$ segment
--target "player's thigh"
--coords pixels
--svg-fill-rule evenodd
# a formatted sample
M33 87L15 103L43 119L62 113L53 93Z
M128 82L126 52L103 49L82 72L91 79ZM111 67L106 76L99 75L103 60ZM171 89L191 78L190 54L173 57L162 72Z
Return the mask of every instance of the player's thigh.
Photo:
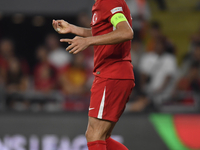
M117 122L119 118L123 112L126 104L129 98L129 96L134 86L134 81L132 80L124 80L106 79L97 77L95 81L92 88L91 92L90 107L89 112L89 116L92 117L100 119L107 120L114 122Z

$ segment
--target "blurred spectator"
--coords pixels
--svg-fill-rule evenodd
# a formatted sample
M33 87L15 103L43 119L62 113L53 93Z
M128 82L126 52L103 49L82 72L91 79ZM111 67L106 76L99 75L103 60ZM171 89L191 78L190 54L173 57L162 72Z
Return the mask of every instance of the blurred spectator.
M85 87L87 80L88 74L87 69L84 64L84 56L82 53L78 53L80 54L74 55L74 57L72 63L61 70L59 74L59 79L62 91L66 94L71 95L79 95L84 94L86 89Z
M131 55L132 63L135 69L136 68L137 68L139 64L141 58L144 53L144 50L145 48L141 40L135 39L133 39L131 46Z
M8 68L8 63L9 59L13 57L14 55L14 46L13 42L9 39L2 39L0 43L0 74L1 82L4 82L6 77L6 72Z
M134 38L137 39L144 39L145 33L147 25L147 21L149 21L151 16L150 10L148 4L146 0L126 0L128 6L129 6L131 13L132 18L133 18L132 22L133 26L132 25L134 32Z
M165 52L165 43L161 40L156 42L155 47L155 52L148 53L143 56L141 60L139 68L141 73L141 82L142 88L147 95L148 95L150 99L156 100L156 103L160 103L161 100L167 99L170 95L172 88L173 84L173 80L175 76L177 67L176 64L176 58L172 55Z
M141 91L140 78L139 65L139 64L141 60L141 58L144 54L144 46L142 42L140 41L142 40L134 39L133 40L131 46L131 56L134 73L135 79L135 86L133 90L133 94L134 92L133 97L134 97L140 93Z
M175 47L171 41L166 37L163 34L161 30L161 27L159 22L155 21L154 20L151 24L150 29L150 38L147 42L147 51L150 52L151 52L155 50L155 48L157 41L163 40L165 47L166 51L165 49L166 52L171 54L175 54Z
M59 78L59 81L62 92L65 96L65 102L64 106L66 110L80 111L81 110L87 110L89 106L89 88L87 88L87 82L90 75L85 65L84 57L83 53L78 53L80 54L74 55L74 58L72 62L69 66L67 66L61 70L61 71L58 78Z
M192 35L191 40L191 44L190 47L191 45L190 53L192 53L195 47L199 42L200 44L200 26L198 30L194 35Z
M55 86L56 78L55 80L56 75L55 68L49 63L48 58L48 51L44 46L40 46L37 50L36 53L37 51L36 55L38 60L38 64L36 66L34 70L34 81L35 89L42 92L49 92L55 88Z
M14 56L14 44L12 40L10 39L4 38L6 39L2 39L0 43L1 57L1 59L4 59L6 61L7 60L13 56Z
M197 43L194 47L194 49L192 53L191 51L191 56L190 56L184 60L181 70L181 74L180 75L182 76L186 75L190 68L191 64L193 64L195 62L200 65L200 43ZM199 73L200 71L200 66L199 68Z
M8 69L6 75L6 86L7 92L11 93L14 92L26 91L28 86L28 81L27 77L23 73L21 69L19 60L17 58L13 57L14 58L10 58L8 64Z
M137 56L133 56L133 63L135 57L141 57L141 59L139 59L139 64L137 61L138 66L134 67L134 72L136 80L135 83L136 83L136 87L135 87L131 96L132 102L131 99L127 106L126 111L136 112L147 111L155 111L155 106L159 105L160 104L169 98L173 89L173 86L174 78L176 74L176 60L174 56L165 52L165 42L161 39L156 41L155 46L155 50L152 52L146 53L142 53L142 50L135 55ZM132 43L132 51L135 49L139 48L138 45L138 41L134 41L137 43ZM141 44L140 49L143 49ZM153 101L153 103L150 102Z
M182 77L181 77L176 86L175 93L174 91L173 98L176 99L181 100L182 103L189 104L194 104L194 98L191 92L195 92L195 93L199 94L200 88L200 72L199 74L200 63L196 62L193 62L190 66L187 72L187 74ZM183 93L184 91L184 95Z
M11 39L9 39L5 38L1 40L0 45L0 81L3 85L4 84L5 93L1 93L4 95L5 94L6 103L9 108L11 108L20 110L24 110L26 109L28 104L27 101L24 101L23 97L20 93L27 91L29 83L28 76L29 69L28 65L25 60L22 61L17 58L16 57L14 53L15 48L14 43Z
M51 64L57 69L59 69L65 66L70 63L71 59L71 55L67 52L66 51L65 49L61 47L59 39L57 35L55 34L49 34L48 36L47 34L46 41L46 45L49 51L50 51L49 54L48 59Z
M15 57L14 51L15 47L14 49L14 42L10 39L5 39L7 38L3 39L2 39L0 43L0 82L6 81L5 80L5 78L6 72L8 68L9 62L11 58ZM29 71L29 67L26 61L27 60L21 59L23 60L18 60L20 64L20 67L23 73L27 75L28 75Z

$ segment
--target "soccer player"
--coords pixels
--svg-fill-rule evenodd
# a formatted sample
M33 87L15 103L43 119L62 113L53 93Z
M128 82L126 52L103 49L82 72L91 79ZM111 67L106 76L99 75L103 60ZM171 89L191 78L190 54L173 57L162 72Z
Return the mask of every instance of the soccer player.
M128 7L124 0L95 0L95 3L92 9L93 14L91 24L91 29L84 28L73 25L63 20L53 20L53 26L56 31L61 34L74 33L72 34L79 35L72 39L61 39L60 42L66 42L70 44L66 49L68 52L75 54L84 50L89 46L94 45L94 68L93 73L95 77L91 90L91 94L88 125L86 135L89 150L127 150L127 148L122 144L110 138L111 133L116 123L123 112L128 99L134 85L134 79L133 68L131 64L131 57L130 53L131 45L131 40L133 37L132 25L132 21L129 8Z

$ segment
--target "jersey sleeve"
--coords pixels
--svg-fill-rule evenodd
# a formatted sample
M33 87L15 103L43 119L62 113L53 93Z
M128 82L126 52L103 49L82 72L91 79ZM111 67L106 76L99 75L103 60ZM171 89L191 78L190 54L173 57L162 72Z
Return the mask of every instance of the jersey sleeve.
M123 21L127 21L126 17L125 16L123 8L123 4L116 0L114 1L110 0L106 1L107 0L103 0L101 3L101 10L104 17L104 19L113 24L113 26L116 26L119 22Z

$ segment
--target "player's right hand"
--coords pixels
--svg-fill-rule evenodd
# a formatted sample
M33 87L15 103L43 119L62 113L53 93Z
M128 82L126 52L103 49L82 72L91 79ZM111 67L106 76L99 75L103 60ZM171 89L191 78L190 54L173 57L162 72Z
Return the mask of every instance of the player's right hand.
M53 20L52 23L54 30L58 32L60 34L64 34L71 33L71 31L70 24L67 22L63 20Z

